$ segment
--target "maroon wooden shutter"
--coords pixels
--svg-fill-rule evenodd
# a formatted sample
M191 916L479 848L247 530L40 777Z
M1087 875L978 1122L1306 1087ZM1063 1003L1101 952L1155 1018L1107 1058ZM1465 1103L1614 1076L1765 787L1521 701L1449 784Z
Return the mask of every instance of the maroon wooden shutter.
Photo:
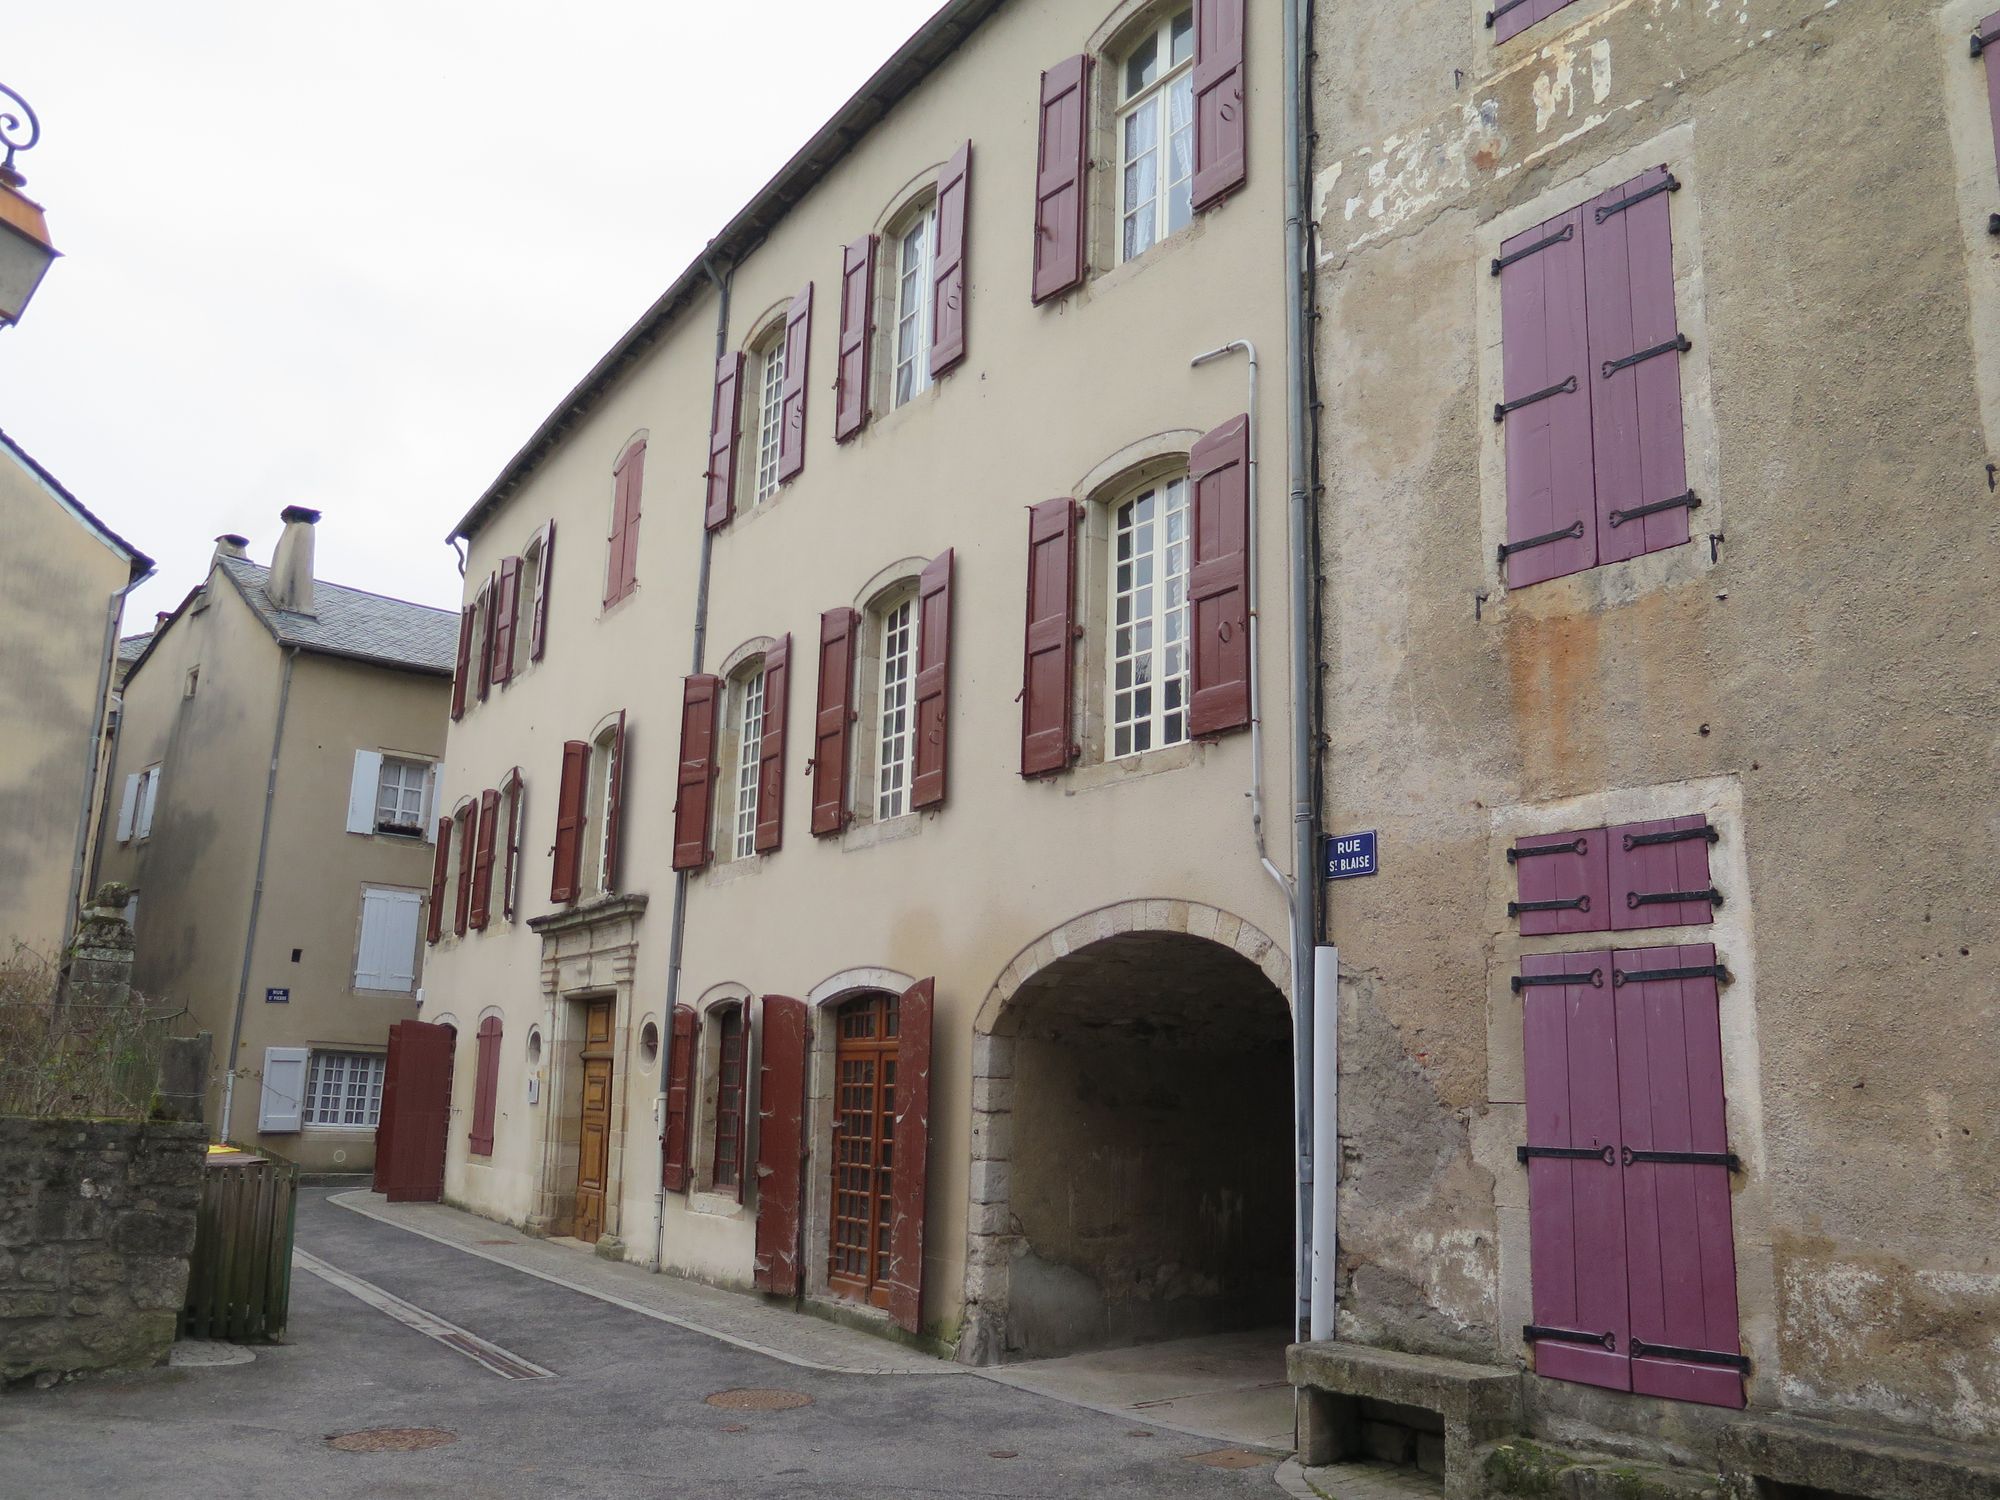
M621 457L614 471L614 497L612 530L609 542L605 602L608 606L626 597L636 585L636 564L646 443L642 439L631 444Z
M1624 1219L1629 1265L1631 1388L1639 1393L1738 1408L1745 1404L1741 1369L1725 1362L1741 1360L1735 1275L1730 1174L1735 1161L1728 1148L1715 952L1709 944L1634 950L1614 954Z
M785 1296L799 1291L800 1236L804 1146L803 1123L808 1031L806 1005L795 998L767 994L763 999L763 1045L758 1092L759 1141L757 1167L758 1189L753 1283L757 1289Z
M492 1156L502 1029L501 1018L490 1016L480 1022L477 1033L477 1063L473 1117L469 1137L470 1152L475 1155Z
M551 517L542 530L539 565L532 605L533 614L531 627L530 660L538 662L544 657L547 640L548 604L551 588L553 549L556 524Z
M840 304L840 322L836 382L835 437L845 443L861 431L870 417L870 380L876 239L872 233L863 235L844 249ZM788 319L787 390L791 376L790 327Z
M560 904L575 900L580 890L582 838L590 745L582 741L568 741L564 743L553 857L551 900Z
M1192 82L1194 97L1194 167L1191 198L1196 211L1208 208L1246 181L1246 135L1245 0L1194 0L1195 53Z
M969 179L972 144L968 140L949 160L939 180L936 202L936 229L932 269L930 373L934 379L957 365L966 355L966 251L969 220Z
M1078 54L1042 74L1037 169L1033 301L1037 304L1066 292L1083 282L1085 270L1085 189L1088 154L1087 126L1090 55Z
M519 609L521 560L517 555L502 558L498 574L498 583L494 601L494 645L493 678L496 683L504 684L512 679Z
M951 589L954 552L949 548L925 566L920 576L917 605L917 668L915 680L915 748L911 806L915 809L939 805L945 800L948 740Z
M691 1081L693 1073L696 1029L694 1011L688 1005L675 1005L672 1012L669 1043L668 1078L663 1135L662 1181L666 1191L683 1192L689 1187L689 1121Z
M1032 778L1066 768L1072 753L1073 643L1077 635L1075 613L1076 535L1080 508L1072 497L1043 501L1030 509L1021 740L1021 775Z
M741 1029L738 1095L735 1134L735 1163L734 1197L739 1205L745 1201L746 1181L749 1176L748 1139L748 1122L752 1105L751 1094L751 1060L755 1055L753 1048L755 1025L750 1002L746 997L739 1010Z
M1607 830L1609 922L1602 924L1617 932L1710 923L1723 898L1712 884L1708 849L1717 836L1702 814L1619 826Z
M1521 935L1532 936L1609 931L1613 904L1607 898L1608 863L1606 829L1593 829L1521 838L1507 854L1516 874L1516 899L1509 903L1508 916L1519 919Z
M778 476L779 483L788 482L802 472L804 466L811 313L813 300L813 285L809 282L793 301L787 315L784 334L785 346L785 367L781 395Z
M764 708L763 731L759 751L759 778L754 847L759 854L775 851L781 846L789 687L789 650L791 638L788 632L766 655L764 666Z
M904 1330L915 1333L920 1327L927 1186L927 1159L934 980L926 977L900 996L895 1084L894 1150L889 1255L885 1275L890 1316Z
M726 525L732 517L737 444L740 433L742 375L745 355L739 350L724 355L718 363L713 393L704 525L711 531Z
M683 706L674 821L673 869L695 869L707 864L712 852L712 801L721 680L712 674L695 674L684 679Z
M1584 247L1585 295L1598 563L1611 563L1688 542L1691 510L1699 504L1689 487L1685 461L1679 359L1689 345L1677 325L1668 202L1674 180L1663 165L1608 191L1581 210Z
M481 792L476 843L472 866L471 909L468 920L470 927L481 931L489 926L493 868L500 799L497 790L489 789Z
M516 913L517 887L517 869L520 849L521 809L523 794L523 777L519 767L513 767L503 782L502 791L505 803L503 840L502 911L504 919L511 921Z
M1533 1324L1527 1330L1537 1374L1622 1390L1631 1389L1626 1239L1618 1153L1620 1138L1618 1061L1611 954L1601 951L1523 956L1519 981L1523 1012L1527 1140L1523 1152L1528 1174Z
M1578 208L1504 241L1495 264L1501 280L1503 399L1494 414L1503 423L1507 481L1507 538L1501 553L1507 587L1519 587L1590 568L1597 560L1597 516L1592 448L1589 350L1585 315L1584 208Z
M2000 166L2000 10L1979 21L1971 42L1971 57L1984 59L1996 156L1996 166ZM2000 212L1989 214L1988 225L1989 233L2000 235Z
M843 607L823 612L819 651L817 707L814 730L814 754L809 768L813 790L811 828L815 835L837 834L845 827L848 770L854 702L855 648L860 617L854 609Z
M490 575L479 591L476 602L481 621L480 639L478 645L477 684L477 698L483 702L488 698L493 680L496 620L495 613L495 579Z
M468 931L478 822L478 805L470 802L459 815L459 866L456 885L456 901L453 926L455 934L462 937Z
M1189 584L1192 693L1189 730L1193 736L1209 735L1246 726L1250 715L1248 553L1250 544L1248 499L1249 417L1241 415L1199 438L1190 453L1192 551Z
M462 610L454 677L452 687L450 717L454 720L461 719L466 705L470 672L475 608L468 606Z
M452 818L444 817L437 821L434 859L427 924L427 941L434 946L441 938L443 930L444 908L453 822Z
M620 709L611 744L604 813L603 872L603 887L606 894L617 891L620 881L620 863L623 795L623 777L625 773L627 738L626 711Z

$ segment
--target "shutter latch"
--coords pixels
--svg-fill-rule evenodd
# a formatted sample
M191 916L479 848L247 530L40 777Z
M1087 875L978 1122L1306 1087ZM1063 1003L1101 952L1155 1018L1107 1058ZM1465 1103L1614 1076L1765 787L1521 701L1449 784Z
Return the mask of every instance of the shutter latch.
M1636 848L1703 839L1712 845L1719 842L1720 833L1713 825L1704 824L1693 828L1655 832L1646 834L1625 834L1622 839L1622 847L1628 851Z
M1511 401L1496 403L1494 410L1495 423L1503 422L1509 412L1530 405L1558 394L1573 393L1578 389L1577 377L1573 375L1559 383Z
M1733 983L1733 976L1723 963L1718 964L1631 971L1613 969L1614 989L1628 984L1695 978L1711 978L1722 984Z
M1627 522L1676 508L1697 509L1702 503L1697 494L1690 489L1682 494L1658 501L1625 509L1613 510L1607 514L1607 523L1614 529Z
M1523 1327L1523 1337L1527 1342L1550 1341L1601 1346L1615 1352L1617 1345L1615 1332L1595 1333L1530 1324Z
M1516 917L1525 912L1534 912L1575 910L1587 913L1590 909L1590 897L1586 894L1572 898L1528 902L1512 901L1508 902L1508 917Z
M1510 982L1512 990L1517 994L1527 987L1546 986L1565 986L1585 984L1601 989L1603 985L1603 968L1595 968L1589 972L1560 973L1543 975L1513 976ZM1571 902L1528 903L1521 909L1530 910L1545 909L1550 906L1569 907ZM1577 899L1585 902L1587 907L1587 897Z
M1608 379L1619 370L1631 367L1667 352L1687 352L1692 349L1691 342L1685 334L1677 332L1672 338L1659 344L1618 359L1603 361L1601 365L1601 378Z
M1731 1368L1747 1375L1752 1364L1747 1356L1722 1352L1656 1344L1635 1337L1630 1340L1633 1357L1647 1356Z
M1569 843L1560 843L1530 848L1510 847L1506 852L1507 861L1511 864L1523 859L1548 855L1567 854L1581 855L1587 852L1587 837L1580 836Z
M1546 1158L1588 1160L1600 1160L1607 1165L1614 1165L1616 1161L1614 1149L1610 1144L1602 1147L1566 1147L1517 1145L1517 1159L1525 1164L1534 1158Z
M1564 539L1581 539L1584 534L1583 521L1579 519L1561 530L1514 542L1501 544L1498 549L1499 560L1503 564L1510 555Z
M1724 1166L1733 1174L1742 1171L1740 1159L1734 1152L1716 1152L1657 1150L1639 1150L1627 1146L1622 1148L1622 1163L1626 1166L1649 1163L1664 1164L1686 1164Z
M1648 905L1675 904L1686 902L1705 902L1718 907L1723 904L1723 896L1714 886L1703 890L1694 891L1640 892L1630 891L1626 893L1627 909L1634 909Z
M1594 210L1595 221L1600 225L1611 217L1663 192L1678 191L1682 184L1669 172L1662 180L1612 204L1600 207Z

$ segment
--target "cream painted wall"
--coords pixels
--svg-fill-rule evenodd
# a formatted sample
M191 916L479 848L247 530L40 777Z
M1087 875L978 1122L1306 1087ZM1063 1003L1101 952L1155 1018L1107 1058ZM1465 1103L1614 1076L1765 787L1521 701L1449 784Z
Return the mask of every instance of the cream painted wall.
M734 349L809 280L815 289L805 472L764 507L738 517L715 539L705 666L711 670L750 637L792 635L784 847L771 856L712 867L691 880L681 1001L693 1004L720 985L804 997L841 971L874 968L937 979L924 1322L949 1338L957 1322L965 1249L973 1017L1016 954L1076 915L1132 897L1199 899L1282 935L1285 906L1254 857L1248 816L1249 740L1243 733L1114 769L1090 764L1033 784L1018 776L1027 506L1081 489L1113 456L1162 432L1199 434L1246 409L1243 360L1190 370L1191 356L1235 338L1255 339L1263 357L1263 681L1282 699L1284 564L1279 38L1274 16L1252 16L1249 184L1154 252L1041 309L1028 297L1039 71L1088 45L1103 16L1024 2L991 19L823 180L734 275L728 343ZM664 1013L680 681L690 662L717 301L699 300L477 534L467 594L552 515L559 534L547 659L452 727L445 776L454 801L522 765L528 778L522 915L546 913L560 744L622 706L630 727L622 889L646 894L627 1037ZM810 836L808 782L820 611L867 604L869 585L900 559L921 559L956 548L948 801L940 811L826 840ZM968 359L928 393L839 446L832 429L841 245L880 223L969 136L973 139ZM496 925L433 954L426 1015L450 1014L467 1038L480 1010L498 1007L506 1027L492 1161L465 1157L475 1048L461 1046L447 1195L480 1211L517 1220L528 1214L550 1106L528 1103L527 1028L561 1029L540 995L542 940L523 923ZM753 1225L747 1208L672 1197L666 1207L664 1262L721 1282L749 1281ZM628 1053L621 1233L633 1259L652 1260L659 1153L653 1101L659 1078ZM637 594L607 612L599 609L614 460L638 431L649 433ZM1092 178L1100 195L1115 177L1101 131ZM1283 783L1283 753L1267 749L1266 779ZM1271 715L1272 744L1284 744L1281 710Z

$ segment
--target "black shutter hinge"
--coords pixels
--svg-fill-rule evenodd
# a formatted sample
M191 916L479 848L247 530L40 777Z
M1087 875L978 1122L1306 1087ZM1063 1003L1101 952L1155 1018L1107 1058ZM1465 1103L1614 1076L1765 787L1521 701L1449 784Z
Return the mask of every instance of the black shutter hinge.
M1577 376L1573 375L1559 383L1511 401L1496 403L1494 410L1495 423L1503 422L1508 413L1556 395L1576 392L1578 388Z
M1590 911L1590 897L1586 894L1574 898L1529 902L1509 901L1508 906L1508 917L1515 917L1524 912L1535 912L1573 910L1584 912Z
M1517 1159L1524 1164L1535 1158L1545 1158L1587 1160L1600 1160L1607 1165L1617 1164L1613 1146L1593 1147L1566 1147L1517 1145Z
M1491 261L1491 274L1496 277L1500 275L1503 268L1556 244L1573 240L1575 225L1573 221L1564 225L1562 229L1536 242Z
M1625 834L1622 839L1622 847L1628 851L1636 848L1703 839L1712 845L1719 842L1720 834L1714 826L1705 824L1699 827L1677 830L1670 830L1645 834Z
M1487 12L1485 18L1485 26L1489 29L1494 28L1498 18L1523 4L1528 0L1505 0L1494 9Z
M1514 542L1500 544L1497 550L1500 563L1504 564L1507 558L1513 554L1565 539L1581 539L1584 534L1583 521L1579 519L1561 530Z
M1718 907L1724 904L1722 895L1714 886L1703 890L1655 892L1644 893L1629 891L1625 894L1627 909L1636 909L1642 906L1702 901Z
M1510 847L1506 852L1507 861L1512 865L1522 859L1559 854L1583 854L1587 852L1587 837L1580 836L1569 843L1561 843L1531 848Z
M1608 379L1619 370L1631 367L1668 352L1687 352L1692 349L1691 342L1685 334L1677 332L1674 337L1662 343L1618 359L1603 361L1601 365L1601 378Z
M1523 1337L1527 1342L1550 1341L1601 1346L1605 1349L1615 1351L1617 1346L1616 1335L1610 1331L1595 1333L1530 1324L1523 1327Z
M1595 221L1599 224L1606 222L1609 218L1661 193L1678 191L1682 184L1669 172L1662 180L1612 204L1600 207L1594 210Z
M1613 968L1613 986L1618 988L1630 983L1641 983L1694 978L1711 978L1725 985L1733 982L1733 976L1724 964L1718 963L1711 965L1705 965L1629 971Z
M1653 1357L1678 1360L1686 1362L1731 1368L1745 1374L1750 1371L1751 1363L1747 1356L1710 1350L1695 1349L1657 1344L1633 1337L1629 1343L1633 1357Z
M1990 235L2000 236L2000 212L1989 214L1988 231Z
M1588 984L1596 988L1603 988L1603 970L1599 967L1587 972L1558 973L1545 975L1513 976L1510 981L1513 992L1518 994L1528 987ZM1545 903L1531 903L1525 909L1532 910L1545 908ZM1559 906L1565 906L1569 903L1553 903Z
M2000 41L2000 30L1983 35L1973 32L1970 44L1970 56L1975 59L1980 58L1987 47ZM1492 21L1489 16L1489 26Z
M1686 1164L1724 1166L1732 1173L1742 1172L1741 1159L1733 1152L1711 1152L1663 1150L1640 1150L1625 1146L1621 1150L1622 1164L1628 1167L1637 1164Z
M1690 489L1682 494L1659 501L1624 509L1612 510L1606 517L1608 525L1614 529L1626 523L1654 514L1677 508L1685 508L1691 511L1700 507L1702 503L1697 494Z

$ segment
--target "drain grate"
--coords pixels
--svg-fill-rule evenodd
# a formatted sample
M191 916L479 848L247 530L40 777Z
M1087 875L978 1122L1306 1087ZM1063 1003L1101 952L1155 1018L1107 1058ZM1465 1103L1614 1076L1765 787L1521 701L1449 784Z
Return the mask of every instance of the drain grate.
M704 1398L707 1405L727 1410L748 1411L778 1411L799 1408L813 1404L813 1398L802 1392L771 1388L735 1388L714 1393Z
M396 1453L411 1452L451 1445L457 1442L457 1434L448 1430L428 1427L412 1428L391 1428L367 1429L328 1435L325 1442L338 1451L366 1453Z
M1225 1448L1186 1456L1186 1461L1213 1468L1238 1470L1260 1467L1273 1461L1273 1456L1241 1448Z

